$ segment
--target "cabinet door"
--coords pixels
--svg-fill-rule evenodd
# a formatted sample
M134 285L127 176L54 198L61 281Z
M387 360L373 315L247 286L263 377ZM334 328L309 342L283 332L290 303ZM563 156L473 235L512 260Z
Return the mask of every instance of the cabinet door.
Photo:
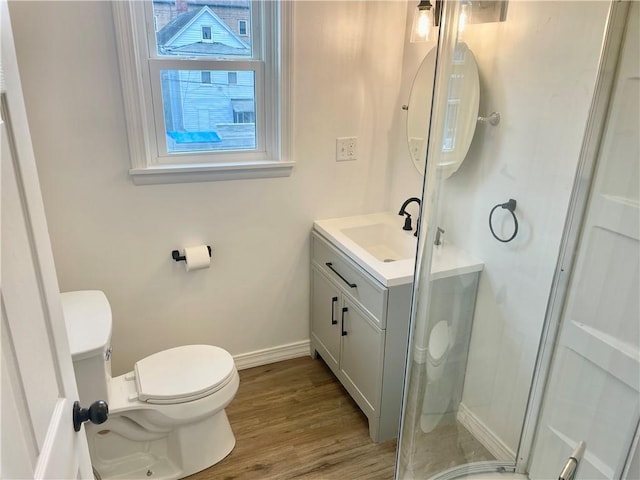
M339 321L340 321L342 345L340 370L367 404L369 408L361 407L366 414L368 410L378 411L380 406L381 377L384 345L384 332L375 326L360 309L355 306L352 302L345 298Z
M312 270L312 284L311 333L315 342L325 351L318 351L327 364L333 369L337 371L340 357L340 305L341 303L339 290L319 271L314 268Z

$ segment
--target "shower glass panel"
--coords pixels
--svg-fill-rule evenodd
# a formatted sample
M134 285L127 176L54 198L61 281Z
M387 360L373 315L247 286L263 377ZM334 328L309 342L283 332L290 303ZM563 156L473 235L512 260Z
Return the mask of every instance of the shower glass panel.
M576 479L640 478L638 443L631 449L640 417L640 203L640 3L632 2L629 8L606 120L603 127L600 146L563 311L529 467L529 475L532 480L541 480L557 477L557 466L564 464L580 440L587 444Z
M515 471L528 401L574 183L597 80L600 54L611 2L510 1L505 23L468 24L459 32L460 2L443 2L427 158L419 248L415 280L411 330L396 473L396 478L444 480L481 472ZM501 114L500 125L479 124L464 163L449 179L438 166L455 139L455 131L448 127L458 105L454 65L466 47L474 54L480 74L480 115L495 111ZM447 249L462 252L483 265L482 270L443 278L433 274L432 268ZM438 229L445 231L442 245L434 245ZM483 2L472 2L474 10Z

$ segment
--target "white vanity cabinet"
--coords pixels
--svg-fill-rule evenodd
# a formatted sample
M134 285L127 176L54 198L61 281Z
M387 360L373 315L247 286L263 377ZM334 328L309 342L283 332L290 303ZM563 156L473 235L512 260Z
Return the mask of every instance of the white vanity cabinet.
M411 283L389 287L384 286L343 253L314 231L312 235L311 296L311 355L320 355L369 419L370 437L378 443L396 437L398 433L411 298Z

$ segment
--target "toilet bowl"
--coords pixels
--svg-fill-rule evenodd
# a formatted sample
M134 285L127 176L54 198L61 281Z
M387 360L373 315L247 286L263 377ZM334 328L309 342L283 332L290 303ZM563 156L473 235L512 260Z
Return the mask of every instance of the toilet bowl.
M431 329L429 337L426 366L427 383L423 399L422 413L420 419L420 427L424 433L428 433L437 427L440 422L449 417L447 413L449 409L453 385L451 376L444 375L452 343L451 330L448 321L442 319Z
M429 336L427 359L427 379L431 382L438 380L442 377L451 343L450 334L450 328L447 321L441 319L432 329Z
M221 348L209 345L187 345L158 352L138 361L131 372L115 377L111 377L111 332L112 322L110 306L103 291L76 291L62 294L62 303L81 405L87 406L96 400L106 400L109 406L109 419L101 425L84 424L94 471L103 479L112 478L176 479L184 477L214 465L228 455L235 446L235 439L224 409L234 397L239 385L239 377L232 356Z

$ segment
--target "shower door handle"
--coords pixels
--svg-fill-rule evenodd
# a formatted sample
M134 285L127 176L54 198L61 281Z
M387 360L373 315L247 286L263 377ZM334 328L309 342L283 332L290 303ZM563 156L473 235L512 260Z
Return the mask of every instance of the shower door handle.
M586 445L584 441L580 441L571 455L568 460L558 478L558 480L573 480L574 478L577 467L583 456Z

